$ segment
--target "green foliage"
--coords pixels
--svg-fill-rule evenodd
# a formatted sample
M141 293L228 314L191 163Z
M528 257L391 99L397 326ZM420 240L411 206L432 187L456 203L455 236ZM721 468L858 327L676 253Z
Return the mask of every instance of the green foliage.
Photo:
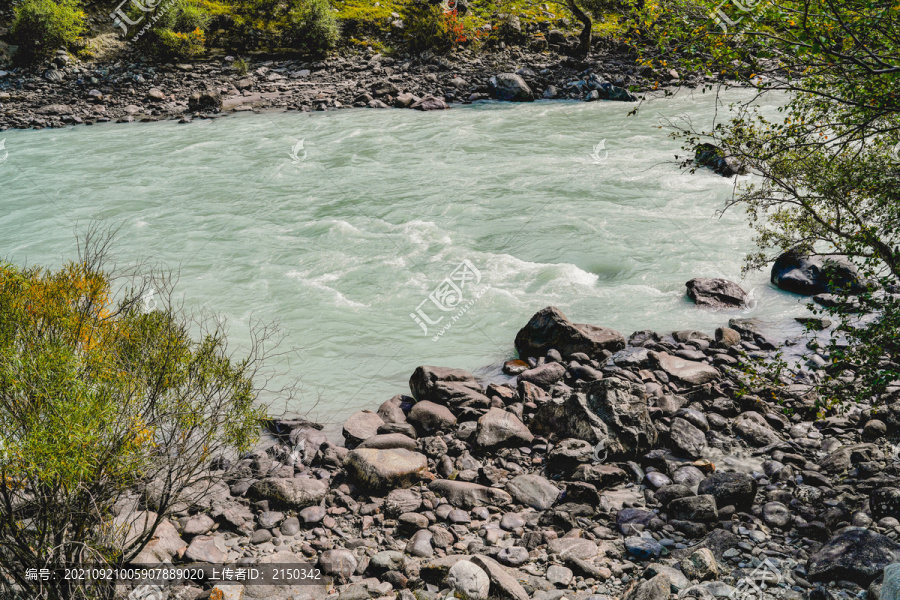
M9 585L18 583L23 598L56 600L104 597L99 587L89 593L72 587L73 581L29 582L24 577L27 568L57 568L87 563L120 565L132 559L149 539L151 528L143 535L128 536L128 531L113 525L112 508L123 496L147 482L162 481L163 493L157 507L160 519L168 515L188 487L209 480L208 462L212 457L227 451L247 451L254 440L264 409L255 406L257 390L252 383L259 355L236 360L228 350L221 324L208 327L187 318L170 304L165 281L147 281L139 287L113 288L116 279L104 269L103 245L87 243L82 257L55 271L0 263L0 542L0 563L12 582L0 577L0 598L18 597ZM148 310L147 293L154 293L155 310Z
M23 0L15 6L13 20L10 29L10 38L18 47L16 58L20 63L30 63L50 57L60 46L69 46L75 44L84 30L84 14L74 0Z
M328 0L305 0L292 7L285 16L282 31L282 42L284 46L301 51L309 55L319 57L324 55L336 46L339 38L339 31L335 14Z
M422 0L412 0L405 4L400 14L404 25L403 34L403 44L410 51L416 53L427 51L439 54L446 53L460 46L478 41L484 33L477 29L472 18L459 15L456 10L445 12L440 5L432 5Z
M247 74L249 70L249 63L243 58L239 57L234 61L233 65L232 65L238 75L242 76Z
M151 20L145 25L147 29L134 42L141 51L155 59L165 61L187 60L199 57L206 52L206 29L210 20L210 14L204 5L196 0L174 0L169 4L161 4L156 10L146 16L133 6L131 16L135 20L141 16Z

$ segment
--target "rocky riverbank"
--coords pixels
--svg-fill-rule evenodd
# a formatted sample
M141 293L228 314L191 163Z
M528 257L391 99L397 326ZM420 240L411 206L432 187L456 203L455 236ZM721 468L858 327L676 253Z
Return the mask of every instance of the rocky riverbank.
M551 306L534 315L515 338L519 357L504 364L510 383L482 385L470 372L422 365L411 375L408 392L385 401L377 410L354 413L343 426L344 447L327 441L319 426L301 419L268 422L272 437L254 452L235 461L214 460L218 482L166 522L137 562L312 563L332 580L327 585L182 587L178 598L266 598L270 600L442 600L446 598L532 600L663 600L676 597L823 599L861 597L878 600L883 569L900 560L900 465L885 436L900 424L893 411L877 418L865 407L851 406L846 414L817 418L814 393L802 380L788 381L774 393L754 386L741 367L772 344L752 320L734 319L714 331L636 332L628 338L606 327L573 323ZM890 570L883 600L894 600L899 568ZM149 485L137 507L153 509L155 488ZM695 283L694 296L709 288L723 298L722 287ZM146 513L121 511L120 520Z
M246 71L236 68L233 56L193 63L160 65L120 60L111 64L78 63L63 51L49 64L34 71L0 71L0 131L12 128L41 128L107 122L126 122L219 117L234 112L270 109L307 111L328 110L353 107L443 109L455 103L467 103L484 99L527 101L533 99L634 100L637 93L669 85L698 85L705 80L696 76L682 79L674 69L661 72L637 66L634 59L613 51L596 53L591 60L582 61L550 51L538 52L515 48L484 54L462 51L447 57L422 56L415 58L398 59L370 53L312 62L285 59L251 61Z

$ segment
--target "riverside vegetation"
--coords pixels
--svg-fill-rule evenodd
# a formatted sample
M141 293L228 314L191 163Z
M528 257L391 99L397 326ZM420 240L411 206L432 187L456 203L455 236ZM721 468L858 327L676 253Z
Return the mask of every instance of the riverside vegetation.
M247 585L237 592L247 598L505 598L543 600L625 597L634 600L755 594L787 598L897 598L900 587L900 475L894 443L900 430L898 283L900 215L897 112L898 6L889 3L792 1L759 5L741 28L735 14L711 27L702 2L648 3L633 7L648 18L633 25L631 51L654 70L674 55L697 82L726 77L764 92L776 90L789 93L781 120L763 119L746 103L709 132L682 126L686 149L701 149L687 167L710 166L727 176L753 170L756 184L738 186L732 204L745 207L759 234L760 253L749 257L748 269L772 264L772 284L811 297L820 317L808 320L809 340L772 340L759 323L738 319L710 325L716 332L637 332L628 338L601 326L574 324L552 306L534 315L515 338L518 355L503 366L507 379L488 383L456 369L421 366L410 378L410 392L353 415L344 425L344 446L326 440L317 426L302 419L265 418L271 438L244 454L253 386L238 362L221 361L213 343L214 372L232 399L243 407L219 453L190 460L212 486L198 489L186 481L176 503L153 471L163 461L139 443L184 426L177 420L114 448L118 502L82 513L45 533L64 537L82 543L118 520L119 534L144 538L131 557L104 550L112 561L201 563L314 562L332 580L328 585L273 588ZM53 490L65 481L105 481L84 451L88 465L70 473L47 431L16 415L24 400L84 416L102 438L116 406L140 392L141 369L131 367L136 379L111 377L121 362L98 360L108 356L82 337L84 318L65 317L82 296L62 296L59 312L41 317L19 283L39 276L8 266L3 283L16 319L5 316L4 416L17 436L3 440L8 453L1 485L10 500L2 508L4 565L40 559L86 560L88 556L66 556L59 545L22 544L7 535L35 535L50 509L70 500ZM699 306L740 306L744 293L729 281L691 280L686 291ZM585 74L569 93L580 98L614 93L601 76ZM53 343L35 353L16 329L30 322ZM181 586L181 597L217 599L235 591ZM508 73L484 90L523 90L524 76ZM107 376L86 387L71 371L81 365ZM55 458L61 469L46 471L20 467ZM197 351L180 336L179 356L190 362ZM127 355L146 368L152 346ZM60 317L79 334L56 337ZM382 96L395 101L405 92L396 85ZM129 331L127 317L110 339ZM78 262L70 273L92 273Z

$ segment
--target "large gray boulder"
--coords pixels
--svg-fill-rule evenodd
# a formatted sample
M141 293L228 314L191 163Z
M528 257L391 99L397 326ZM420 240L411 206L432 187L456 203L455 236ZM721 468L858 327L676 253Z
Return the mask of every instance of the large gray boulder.
M456 507L469 509L473 507L491 505L504 506L512 503L512 498L506 491L473 483L455 480L436 479L429 484L429 489L436 494L447 499L449 503Z
M515 345L520 357L544 357L549 349L555 349L565 357L577 353L584 353L593 358L604 356L602 351L617 352L625 347L625 339L620 333L612 329L586 324L577 324L570 322L560 310L551 306L538 311L518 333L515 340Z
M560 495L560 490L550 481L536 474L523 474L514 478L507 484L506 488L517 502L538 510L547 510L555 504Z
M843 293L858 294L864 290L864 284L855 265L843 257L830 255L812 256L793 250L780 255L773 264L771 272L771 282L783 290L803 295L813 295L825 293Z
M491 449L503 446L518 446L530 444L535 437L528 428L519 419L514 413L498 408L493 408L478 419L475 435L475 444L482 449Z
M474 555L471 559L472 562L482 568L487 574L491 581L491 592L503 600L528 600L529 596L525 590L515 577L509 573L506 569L493 559L484 555Z
M407 416L408 422L414 426L419 432L428 434L450 428L456 425L457 419L447 407L427 400L415 404L412 408Z
M699 306L716 308L739 307L745 303L747 295L745 291L735 283L724 279L716 278L693 278L686 283L688 297Z
M900 545L887 537L864 528L846 527L839 531L808 559L807 569L810 580L827 582L846 580L865 586L881 574L886 566L900 560Z
M345 439L348 446L352 447L357 445L364 441L377 435L378 429L386 422L377 414L368 410L362 410L354 413L348 418L343 427L342 434Z
M349 453L345 460L344 465L351 478L368 491L377 492L395 488L408 488L421 479L427 470L427 458L422 454L401 448L387 449L365 448L357 448Z
M462 597L467 599L476 600L487 600L490 587L490 580L486 572L477 565L470 561L457 561L450 569L448 573L447 580L448 585Z
M495 99L517 102L529 102L534 100L534 95L531 89L525 81L520 75L513 73L503 73L493 76L489 80L489 88L492 95Z
M476 405L475 407L490 407L490 401L485 395L482 387L469 372L459 369L425 366L419 366L411 376L409 384L412 394L419 401L427 400L439 404L454 406L463 406Z
M698 494L702 495L706 494L714 496L718 509L731 505L738 510L748 511L752 508L757 490L757 482L751 475L744 473L716 472L703 479L698 488Z
M320 503L324 498L328 488L326 482L317 479L297 477L293 478L265 478L254 483L247 492L249 496L270 501L274 504L294 508L301 508Z
M705 434L691 423L681 417L677 417L673 419L670 429L670 439L673 448L678 454L696 459L701 458L707 446Z
M720 375L719 371L714 367L705 363L696 361L688 360L668 354L667 352L650 352L650 357L658 364L659 368L675 379L690 385L700 385L718 379Z
M592 383L562 399L554 399L540 406L531 422L531 428L536 433L549 435L554 432L560 438L577 438L594 445L602 441L609 458L634 458L650 450L657 441L657 431L649 417L647 396L643 386L615 378L606 378Z

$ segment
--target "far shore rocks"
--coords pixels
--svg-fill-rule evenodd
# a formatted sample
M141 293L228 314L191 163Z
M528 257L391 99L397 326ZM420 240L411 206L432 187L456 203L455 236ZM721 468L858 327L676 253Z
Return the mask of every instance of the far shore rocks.
M691 329L635 332L627 338L604 327L574 324L552 306L539 311L516 336L520 354L487 373L424 365L415 369L409 381L410 395L399 394L349 416L341 430L344 446L324 436L321 426L299 418L269 419L264 425L272 436L244 456L214 459L207 495L194 490L161 522L140 560L204 565L313 564L327 578L315 586L222 586L243 600L442 600L454 594L485 600L663 600L734 597L753 577L766 577L761 600L847 599L899 589L900 542L900 472L887 437L900 432L900 401L876 412L863 404L823 418L811 387L798 379L778 390L754 388L740 371L749 353L767 357L765 328L757 320L733 318L716 324L715 335ZM118 506L114 524L133 535L147 531L158 515L146 509L159 500L160 485L148 481L138 498ZM188 599L214 598L210 590L191 584Z

